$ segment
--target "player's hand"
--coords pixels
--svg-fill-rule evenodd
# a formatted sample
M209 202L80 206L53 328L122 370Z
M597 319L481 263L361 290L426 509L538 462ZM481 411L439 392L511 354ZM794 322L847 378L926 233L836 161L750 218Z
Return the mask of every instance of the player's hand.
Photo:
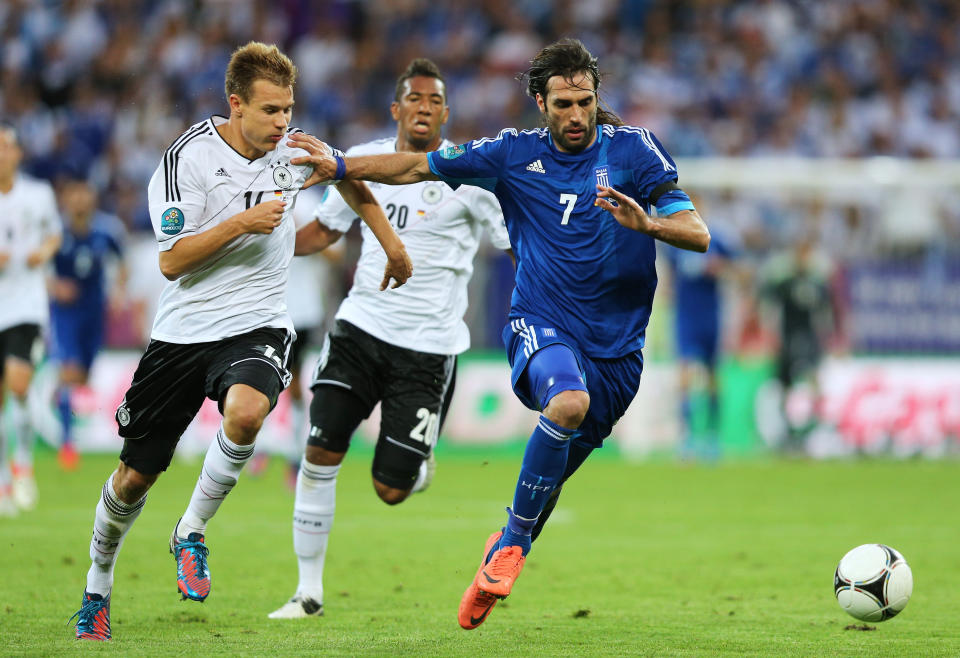
M654 226L652 219L634 199L610 187L597 185L598 192L595 205L611 213L618 222L625 227L643 233L649 233Z
M49 287L49 291L52 298L56 301L62 304L72 304L79 297L79 287L75 282L68 279L58 277L51 281Z
M10 252L0 252L0 270L3 270L8 264L10 260Z
M45 253L41 250L36 250L28 253L26 260L26 264L28 268L35 268L45 263L46 262Z
M255 205L236 216L243 233L266 234L272 233L275 228L280 225L287 202L282 200L272 200Z
M391 278L395 280L391 288L396 288L402 285L412 276L413 270L412 262L407 253L405 248L401 243L398 248L387 254L388 260L384 272L384 276L380 288L381 292L389 286Z
M336 173L336 161L333 157L333 151L327 144L315 137L299 131L290 136L287 145L307 151L310 155L294 157L290 161L292 165L301 165L308 164L313 167L313 171L301 187L305 189L315 184L330 181Z

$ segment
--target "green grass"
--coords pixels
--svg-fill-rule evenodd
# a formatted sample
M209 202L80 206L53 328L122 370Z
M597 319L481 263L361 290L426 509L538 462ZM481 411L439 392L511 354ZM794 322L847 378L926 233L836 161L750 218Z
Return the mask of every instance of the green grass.
M460 630L455 618L460 595L475 571L485 537L505 519L519 458L442 454L433 489L393 508L376 499L369 481L369 450L349 456L340 474L337 514L327 560L325 618L295 621L269 621L265 616L291 594L297 580L290 525L292 496L283 485L280 461L258 479L244 477L207 530L214 589L207 603L181 602L175 590L173 558L167 553L167 538L191 491L200 465L176 462L152 490L144 511L127 539L118 563L112 610L114 640L106 645L75 642L67 618L77 609L85 581L89 535L99 490L116 458L87 457L78 473L61 473L49 455L37 463L42 503L34 513L0 523L3 606L0 610L0 654L122 653L127 654L294 654L414 656L733 655L960 655L960 555L955 514L960 505L956 462L733 462L712 467L659 463L629 464L609 457L589 461L565 489L561 505L535 549L511 597L496 607L483 627L469 632ZM840 610L831 593L833 569L845 550L874 540L890 544L905 554L915 574L915 594L903 614L868 631L846 629L855 621Z

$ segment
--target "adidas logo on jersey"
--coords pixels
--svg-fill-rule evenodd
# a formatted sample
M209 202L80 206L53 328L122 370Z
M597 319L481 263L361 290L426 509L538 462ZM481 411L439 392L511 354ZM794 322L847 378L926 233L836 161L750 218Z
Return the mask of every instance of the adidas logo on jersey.
M526 170L532 172L544 174L546 173L540 159L537 160L527 165Z
M214 176L230 177L230 175L225 169L221 167L215 172Z

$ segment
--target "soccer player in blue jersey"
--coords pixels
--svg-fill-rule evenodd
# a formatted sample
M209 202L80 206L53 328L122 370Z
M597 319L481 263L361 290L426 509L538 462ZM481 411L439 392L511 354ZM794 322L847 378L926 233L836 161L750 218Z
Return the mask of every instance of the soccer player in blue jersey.
M703 254L667 246L665 253L671 266L674 300L674 324L675 346L679 363L679 414L684 435L682 450L684 457L695 457L698 449L693 419L693 403L694 383L698 370L702 371L707 402L704 456L712 459L719 455L719 404L717 370L721 323L721 277L729 268L735 251L732 240L714 229L708 252Z
M63 241L54 258L55 275L50 287L54 355L60 366L60 381L57 392L57 406L63 433L59 457L61 465L67 469L75 469L79 457L73 445L71 392L75 387L86 385L90 368L103 342L107 304L106 278L107 266L111 261L119 264L121 281L125 276L122 259L120 220L97 210L97 194L87 181L73 180L64 184L60 193L65 222Z
M479 570L462 597L458 618L462 628L475 628L485 620L496 601L509 595L533 541L550 512L544 509L595 447L599 447L637 392L643 364L641 350L656 285L655 240L703 253L709 247L709 231L685 193L677 185L676 164L647 129L624 126L617 116L599 107L597 61L578 40L566 39L543 48L525 74L528 93L535 99L546 127L534 130L503 130L499 135L425 154L401 153L348 158L330 157L326 146L308 137L291 139L311 154L298 161L314 164L311 181L352 178L399 184L441 179L451 185L472 184L491 190L499 200L516 257L517 273L510 314L503 336L512 369L514 392L526 405L542 414L527 444L506 526L488 537Z

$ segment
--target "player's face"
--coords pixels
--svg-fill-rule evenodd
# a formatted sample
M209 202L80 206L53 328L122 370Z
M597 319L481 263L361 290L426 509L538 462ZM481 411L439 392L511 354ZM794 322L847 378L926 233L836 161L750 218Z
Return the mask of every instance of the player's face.
M22 156L22 152L13 133L8 130L0 130L0 178L9 178L14 174L19 166Z
M259 79L252 84L249 100L245 102L236 95L230 95L231 110L239 117L241 132L249 152L243 154L248 155L274 150L284 137L292 116L293 100L293 87L282 87L265 80Z
M88 225L96 208L97 200L93 187L85 182L70 182L64 186L61 195L61 204L65 211L71 226L76 229L85 229Z
M586 73L578 73L566 80L563 76L553 76L547 81L545 98L538 93L536 99L553 139L559 150L571 153L578 153L592 144L595 139L595 134L597 111L597 96L592 76Z
M405 141L415 150L420 151L432 150L439 145L441 129L448 119L449 109L446 104L444 83L436 78L425 76L415 76L405 80L400 100L391 104L391 114L398 124L398 139Z

